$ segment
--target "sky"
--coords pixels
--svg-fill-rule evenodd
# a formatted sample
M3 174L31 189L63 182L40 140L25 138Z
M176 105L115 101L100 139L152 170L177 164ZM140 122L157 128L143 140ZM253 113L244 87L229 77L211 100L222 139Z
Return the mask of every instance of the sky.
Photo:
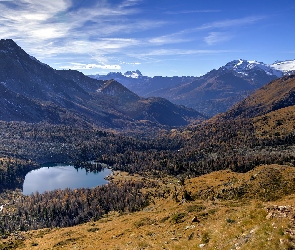
M0 0L0 39L12 39L29 54L56 69L76 69L87 75L94 74L106 74L110 72L122 72L140 70L144 76L200 76L213 69L217 69L228 62L236 59L255 60L269 64L277 60L282 61L295 59L295 48L294 44L295 32L295 0L250 0L244 1L222 0L50 0Z

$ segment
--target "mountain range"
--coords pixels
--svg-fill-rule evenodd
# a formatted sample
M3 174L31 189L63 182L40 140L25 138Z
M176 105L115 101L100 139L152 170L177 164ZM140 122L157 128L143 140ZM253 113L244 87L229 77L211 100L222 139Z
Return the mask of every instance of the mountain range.
M114 80L105 81L93 79L77 71L71 70L55 70L28 54L22 49L11 39L2 39L0 42L0 87L1 91L0 102L2 106L0 110L0 119L6 121L44 122L55 123L91 125L94 124L101 127L114 128L120 128L133 125L176 126L186 125L192 120L205 118L204 116L192 109L176 105L162 98L142 98L132 92L118 82Z
M264 85L280 77L286 77L294 73L295 61L278 61L270 65L255 61L250 61L239 59L230 62L218 69L214 69L200 77L187 76L177 77L163 77L159 76L151 77L143 76L140 71L129 71L123 74L119 72L109 74L105 76L87 76L75 70L56 70L29 55L12 40L3 38L0 42L0 87L1 91L0 102L2 107L0 111L0 119L6 121L45 122L60 124L78 124L90 126L95 125L107 128L119 128L137 126L184 126L194 121L206 118L226 111ZM146 97L140 97L140 92Z
M123 74L119 72L109 74L104 76L96 75L89 76L96 79L105 79L114 78L136 93L142 96L157 96L165 98L174 103L184 105L193 108L202 113L208 116L213 116L219 113L227 111L233 105L246 97L254 91L261 87L265 84L284 75L289 75L295 72L295 60L281 61L277 61L270 65L255 61L250 61L239 59L230 62L216 70L212 70L204 75L199 77L188 76L176 77L163 77L159 76L151 77L143 76L140 71L127 72Z

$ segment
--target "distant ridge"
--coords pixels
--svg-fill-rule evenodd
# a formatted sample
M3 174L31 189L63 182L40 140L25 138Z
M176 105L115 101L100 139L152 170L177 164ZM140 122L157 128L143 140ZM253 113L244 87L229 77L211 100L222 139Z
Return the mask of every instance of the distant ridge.
M102 79L107 80L114 78L137 94L145 97L153 96L162 97L167 99L174 103L187 106L193 108L202 113L211 116L227 111L234 104L242 100L254 91L261 87L265 84L284 75L290 75L295 72L295 60L291 60L273 63L269 65L262 62L239 59L230 62L216 70L212 70L201 77L187 76L164 77L160 76L151 77L143 76L140 71L130 71L123 74L119 72L113 72L103 76L98 75L90 76L96 79Z

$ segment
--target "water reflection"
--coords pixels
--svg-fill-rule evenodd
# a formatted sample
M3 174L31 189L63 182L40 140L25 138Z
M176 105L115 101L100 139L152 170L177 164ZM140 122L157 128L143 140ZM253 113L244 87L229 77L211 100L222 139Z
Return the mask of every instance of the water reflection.
M111 174L111 169L105 169L101 172L88 172L84 169L75 169L74 166L64 165L59 165L52 167L47 166L30 172L26 175L23 187L23 194L28 195L32 193L38 191L40 194L46 191L50 191L55 189L59 189L72 188L70 189L79 188L91 188L100 185L106 184L108 181L104 179L106 176Z

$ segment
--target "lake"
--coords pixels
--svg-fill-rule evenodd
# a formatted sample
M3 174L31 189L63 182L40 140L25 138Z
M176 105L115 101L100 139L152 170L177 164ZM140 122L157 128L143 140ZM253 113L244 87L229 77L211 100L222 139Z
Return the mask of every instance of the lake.
M74 166L68 165L57 164L53 166L40 167L42 168L35 170L28 173L25 178L23 186L23 195L29 195L37 191L40 193L44 193L45 191L49 191L57 189L64 189L68 188L72 189L79 188L90 188L109 183L104 178L113 172L109 169L104 169L103 171L95 173L91 172L88 172L84 169L75 169Z

